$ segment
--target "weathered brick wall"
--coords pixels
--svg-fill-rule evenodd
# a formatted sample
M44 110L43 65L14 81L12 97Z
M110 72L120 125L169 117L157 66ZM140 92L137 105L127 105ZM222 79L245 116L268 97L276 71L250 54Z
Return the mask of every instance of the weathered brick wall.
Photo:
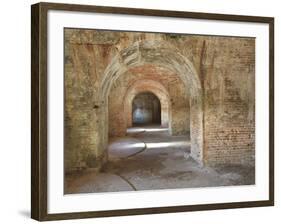
M123 99L129 86L136 81L144 79L150 79L161 83L169 93L171 105L171 112L174 118L171 122L172 130L178 130L179 134L192 127L191 138L194 148L193 155L207 164L232 163L253 163L254 157L255 121L254 117L255 63L255 40L251 38L239 38L208 36L158 34L130 32L113 32L86 30L65 29L65 163L66 171L81 167L92 167L99 166L101 158L106 159L106 152L108 133L118 130L111 126L113 123L122 130L126 129L127 120L117 114L113 114L114 108L121 108ZM109 72L111 76L105 77L107 69L112 60L117 60ZM110 83L109 97L103 94L106 82ZM184 64L188 61L194 68L194 72L190 69L190 65ZM201 83L200 87L195 81L198 76ZM113 83L109 77L117 78ZM129 51L124 53L123 49L133 49ZM145 43L149 43L145 47L139 43ZM178 54L182 57L175 58ZM191 121L189 126L189 116Z
M200 77L202 83L203 93L203 121L204 131L203 135L204 141L204 146L202 158L206 164L246 164L253 165L255 152L255 111L254 107L255 97L255 38L211 37L196 36L182 37L174 36L173 41L181 53L187 57L194 65ZM197 116L191 112L191 116ZM191 118L191 123L195 120Z
M204 130L205 144L205 159L208 164L228 163L235 164L254 164L255 134L255 118L254 114L255 88L255 79L254 75L255 61L255 43L254 39L232 39L231 42L223 38L213 45L206 45L203 68L205 74L205 78L204 82L205 86L205 126Z
M107 65L106 58L111 56L105 52L106 46L100 45L98 38L89 43L88 36L89 32L76 32L73 30L66 30L65 35L65 113L64 126L65 148L64 152L65 158L65 171L70 171L86 167L98 167L106 157L105 151L107 139L100 130L105 130L105 126L101 116L105 113L104 104L99 95L100 76Z

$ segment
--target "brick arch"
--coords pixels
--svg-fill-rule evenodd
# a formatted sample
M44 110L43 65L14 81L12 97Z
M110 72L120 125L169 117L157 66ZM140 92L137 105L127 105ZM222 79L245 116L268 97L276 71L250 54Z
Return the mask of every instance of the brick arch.
M170 100L169 95L167 91L163 85L156 81L152 80L139 80L135 82L128 88L128 89L124 98L123 105L124 110L124 114L126 121L127 127L131 127L132 125L132 103L135 96L143 92L150 92L157 96L160 102L161 106L161 126L166 127L168 127L169 123L169 116Z
M112 85L119 76L134 67L146 64L153 64L167 69L173 72L179 76L185 87L189 91L190 101L190 111L191 155L195 160L202 164L204 163L203 142L203 131L204 133L203 124L203 105L201 82L197 73L192 63L179 52L175 49L170 47L165 41L137 41L129 47L122 50L114 57L105 70L101 86L101 98L107 100ZM105 116L103 120L107 122L107 108L103 116ZM107 129L103 139L106 139L105 135L107 135ZM106 100L105 105L105 109L108 103Z

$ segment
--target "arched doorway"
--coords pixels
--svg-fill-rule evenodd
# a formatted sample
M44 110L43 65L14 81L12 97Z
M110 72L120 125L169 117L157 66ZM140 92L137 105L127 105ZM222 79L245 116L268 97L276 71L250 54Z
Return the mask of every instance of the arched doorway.
M135 96L132 102L132 122L133 126L148 125L161 125L161 106L160 101L157 97L157 96L150 92L142 92Z
M197 73L192 63L176 50L168 47L168 45L163 41L145 41L141 42L138 42L123 50L113 59L107 67L104 74L101 87L101 94L102 99L106 99L104 107L104 119L107 123L108 114L107 107L108 103L107 101L109 92L113 84L118 77L129 69L136 66L147 64L154 64L158 66L161 66L172 71L178 75L189 92L190 98L189 102L190 106L190 126L191 148L191 155L198 163L202 164L204 163L203 142L203 105L201 82ZM107 129L104 135L105 140L107 134Z
M161 126L164 127L168 127L170 118L170 97L167 91L164 86L160 83L153 80L150 80L146 79L148 80L143 80L137 81L131 85L128 89L124 98L123 106L125 119L126 119L126 129L132 126L132 102L135 96L143 92L150 92L152 93L159 99L161 108Z

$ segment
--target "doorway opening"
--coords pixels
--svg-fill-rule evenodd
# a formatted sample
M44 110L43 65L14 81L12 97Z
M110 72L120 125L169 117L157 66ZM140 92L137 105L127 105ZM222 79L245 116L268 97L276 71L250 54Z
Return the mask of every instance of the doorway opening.
M156 95L150 92L142 92L135 96L135 97L132 102L132 122L133 126L156 125L161 125L161 106L160 101Z

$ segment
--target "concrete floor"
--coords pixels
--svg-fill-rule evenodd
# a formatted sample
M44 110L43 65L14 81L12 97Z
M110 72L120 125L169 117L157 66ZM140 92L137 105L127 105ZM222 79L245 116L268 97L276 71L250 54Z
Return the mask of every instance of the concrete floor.
M188 136L170 136L167 129L156 126L148 126L144 127L136 127L128 129L127 137L115 139L111 139L109 146L109 161L99 173L92 171L82 171L75 174L67 175L65 179L65 193L115 192L118 191L127 191L161 189L185 188L200 187L227 186L228 185L247 185L255 183L255 172L254 167L234 166L200 167L190 156L190 141Z

